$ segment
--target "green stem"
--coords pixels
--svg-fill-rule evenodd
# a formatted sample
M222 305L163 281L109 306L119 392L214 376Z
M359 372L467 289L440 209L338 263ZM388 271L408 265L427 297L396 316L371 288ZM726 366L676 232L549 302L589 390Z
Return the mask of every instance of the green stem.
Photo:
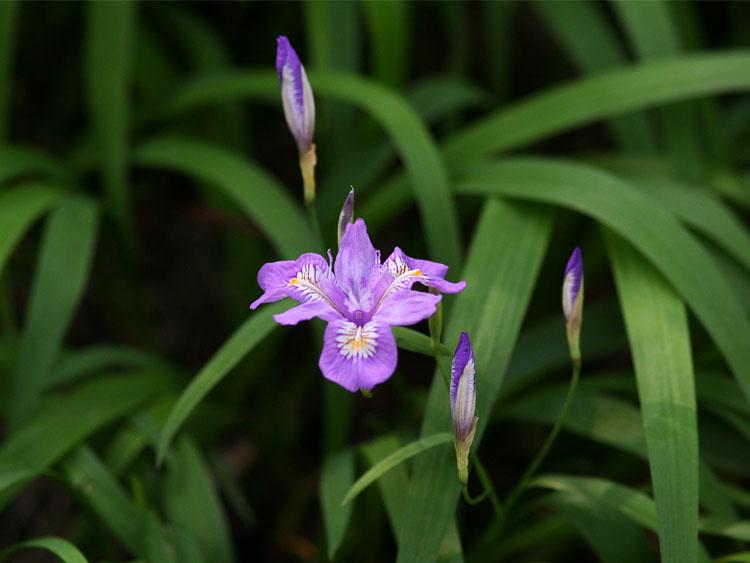
M483 487L489 498L497 518L501 519L504 514L502 506L493 484L486 470L477 455L475 453L472 457L473 464L478 477Z
M463 497L466 503L473 506L478 504L482 502L489 494L489 490L485 489L482 493L477 496L472 498L469 493L467 486L463 486L462 491Z
M571 382L561 411L547 439L533 460L515 488L511 492L505 502L505 517L507 518L520 496L527 488L529 483L548 453L560 432L576 391L581 369L581 363L580 358L573 358Z
M311 227L312 227L313 233L321 248L325 245L325 240L323 237L314 203L310 203L310 204L306 206Z

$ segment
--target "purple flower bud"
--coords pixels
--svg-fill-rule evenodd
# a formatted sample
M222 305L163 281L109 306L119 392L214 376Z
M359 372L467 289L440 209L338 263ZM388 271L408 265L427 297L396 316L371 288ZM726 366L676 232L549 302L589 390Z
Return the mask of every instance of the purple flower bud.
M340 243L348 225L353 223L354 207L354 188L352 187L343 205L339 216L337 233L338 237L338 242Z
M576 247L569 260L565 270L562 294L562 302L567 328L567 333L571 355L574 360L580 359L580 349L579 345L584 289L583 263L580 248Z
M453 357L451 378L450 399L458 473L459 479L465 486L468 481L468 455L475 435L477 422L476 411L475 364L473 352L468 334L464 332L461 335Z
M312 90L304 69L295 51L285 36L278 36L277 44L276 67L280 82L283 105L286 120L298 146L300 154L308 152L312 146L315 121L315 110Z

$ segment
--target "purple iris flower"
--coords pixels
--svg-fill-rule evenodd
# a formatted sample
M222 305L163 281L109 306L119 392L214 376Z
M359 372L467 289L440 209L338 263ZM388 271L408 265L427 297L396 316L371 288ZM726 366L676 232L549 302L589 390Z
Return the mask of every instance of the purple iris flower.
M448 267L442 264L408 257L398 246L382 264L380 254L371 243L364 220L359 220L346 226L334 264L319 255L307 252L297 259L267 263L258 272L258 283L265 293L251 305L251 309L289 296L302 304L274 317L279 324L292 325L317 317L328 321L319 366L324 376L350 391L369 390L388 379L396 368L398 350L390 327L412 325L430 317L442 296L411 289L415 281L443 293L457 293L465 289L465 282L452 283L444 280Z
M311 150L315 123L315 108L312 90L304 69L293 47L285 36L278 36L277 41L276 68L280 82L283 106L286 120L298 146L301 155Z
M464 331L460 337L453 358L451 374L450 403L454 433L454 439L459 480L465 485L468 481L468 455L475 435L477 422L476 411L475 362L472 346L468 334Z

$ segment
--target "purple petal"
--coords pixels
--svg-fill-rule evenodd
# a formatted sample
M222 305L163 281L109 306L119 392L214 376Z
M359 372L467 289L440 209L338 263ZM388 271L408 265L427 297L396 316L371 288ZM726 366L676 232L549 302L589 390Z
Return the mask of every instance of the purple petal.
M347 307L351 310L371 310L373 297L372 291L378 280L380 272L380 261L378 252L371 243L364 220L359 218L355 223L348 225L340 244L334 267L335 274L338 285L347 297Z
M573 252L566 266L564 277L562 301L565 318L569 320L574 311L575 305L581 289L583 278L583 263L580 248L576 247Z
M287 123L298 145L300 152L305 152L311 147L314 130L315 116L314 100L311 88L304 69L295 51L285 36L278 36L277 44L276 67L280 82L283 106Z
M285 297L290 297L302 303L319 301L323 303L334 313L339 317L344 307L344 296L337 287L328 263L323 257L313 253L305 253L295 261L282 261L265 264L258 273L258 283L264 291L263 295L250 305L253 310L261 304L280 300Z
M406 255L400 248L396 247L392 253L384 263L383 268L389 271L394 276L405 275L411 272L415 272L416 276L414 280L425 286L434 288L442 293L458 293L464 290L467 284L463 281L457 282L450 282L444 279L448 271L448 266L443 264L426 260L412 258Z
M338 237L338 242L340 243L346 230L347 226L353 222L354 204L354 188L352 187L343 205L339 216L337 233Z
M257 277L258 285L264 290L264 294L256 300L250 306L251 309L255 309L262 304L274 302L289 296L288 281L295 275L296 271L295 261L287 260L268 263L264 264L259 271Z
M466 437L471 430L475 415L476 394L475 387L475 364L473 351L468 334L463 331L456 348L452 364L450 400L454 428L460 439Z
M441 296L412 290L407 290L390 294L379 306L377 312L373 315L373 319L391 326L406 326L414 324L430 317L435 313L437 305L441 301Z
M374 386L387 380L395 370L397 359L397 350L394 338L389 327L373 320L360 327L351 321L340 319L329 323L325 332L323 350L320 357L319 366L325 377L352 392L362 389L371 390Z
M313 318L318 317L326 321L331 321L340 318L340 314L331 308L327 302L319 300L301 304L274 316L274 320L279 324L284 325L295 325L300 322L309 320Z

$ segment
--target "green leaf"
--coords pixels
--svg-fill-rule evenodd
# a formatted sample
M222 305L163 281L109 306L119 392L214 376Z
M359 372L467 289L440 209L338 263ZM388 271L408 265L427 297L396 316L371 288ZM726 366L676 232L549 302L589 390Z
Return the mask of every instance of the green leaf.
M128 93L133 45L135 39L137 2L119 0L108 2L93 2L88 4L86 53L87 93L91 122L100 152L103 169L103 182L112 212L128 243L135 243L130 206L130 196L128 188L128 138L129 104Z
M168 474L163 487L163 496L170 524L185 531L199 546L206 561L220 561L229 563L234 560L228 524L206 463L193 441L184 436L174 448L174 454L168 458Z
M74 181L68 172L59 161L43 152L33 148L16 146L7 146L0 149L0 185L29 176L42 176L63 185L71 185Z
M359 21L360 6L355 2L306 2L302 4L305 20L305 26L308 49L306 54L300 53L307 69L343 71L356 73L360 65L360 51L361 37ZM356 135L357 129L354 125L354 107L332 100L321 100L316 102L315 133L319 144L327 148L318 155L321 171L338 162L348 160L357 149ZM334 187L336 194L341 195L342 186L347 186L352 183L352 177L348 177L343 183L337 185L326 182L325 187ZM318 182L319 195L323 194L325 188ZM292 157L294 151L290 150L288 155ZM340 207L340 201L335 202Z
M498 111L480 120L451 137L444 146L444 154L449 167L471 162L493 153L520 147L561 132L606 118L671 102L703 96L750 90L750 74L744 71L750 66L750 54L746 51L729 51L686 56L676 59L650 62L628 68L616 70L551 89Z
M411 329L403 327L393 327L392 330L396 340L397 346L402 349L432 357L433 356L432 341L430 337ZM452 353L449 348L440 343L439 355L451 357Z
M19 7L20 3L15 0L0 3L0 147L5 143L8 135L10 116L10 99L12 80L12 73L15 50L15 44Z
M604 503L618 511L632 520L649 529L658 531L658 524L657 513L655 504L651 498L645 494L623 485L601 478L551 474L540 476L532 481L531 486L535 487L579 494ZM750 522L746 521L723 522L707 520L702 520L700 526L701 532L708 534L744 541L750 538ZM709 561L701 547L698 558L702 561Z
M85 290L94 254L98 224L98 209L95 203L83 197L71 196L63 201L59 207L50 215L44 234L22 338L20 343L17 366L13 379L8 410L11 426L15 427L33 408L39 395L47 382L51 368L61 349L62 341Z
M472 290L464 292L457 297L446 326L446 342L456 342L461 331L467 331L471 336L476 358L478 427L473 448L477 450L510 359L550 236L552 223L549 210L488 199L483 211L473 239L463 277ZM400 539L399 561L430 561L434 559L454 513L460 490L457 480L453 448L438 447L415 459ZM451 422L448 394L441 376L436 374L432 384L421 432L423 437L451 429Z
M400 531L405 510L406 493L408 489L409 477L405 465L398 465L385 474L381 475L377 482L393 534L398 544L398 535ZM361 450L370 468L375 467L379 462L400 449L401 442L395 435L387 435L362 445Z
M641 60L653 60L679 56L681 49L680 40L676 26L673 20L670 3L657 0L646 2L630 2L622 0L616 0L612 6L627 37ZM705 173L704 153L700 144L700 137L697 133L697 117L694 106L686 102L662 108L657 112L664 138L676 170L684 172L688 177L699 178Z
M33 539L16 544L5 549L0 554L0 561L6 560L18 551L24 549L40 549L48 551L52 553L65 563L88 563L88 561L78 549L71 543L61 538L48 536Z
M419 454L437 446L453 442L454 438L452 433L444 432L421 438L400 448L381 460L364 474L352 485L341 502L342 505L346 505L357 497L367 487L389 471L405 461Z
M100 344L74 351L62 351L48 378L47 385L51 387L67 384L85 377L104 371L111 371L116 368L135 369L155 368L161 364L160 360L149 353L129 346Z
M163 460L172 440L179 429L204 397L256 346L277 326L272 316L282 311L288 304L284 302L276 305L267 305L244 322L211 358L185 389L171 411L161 431L157 451L157 457L159 464Z
M114 420L132 411L157 394L166 390L170 382L159 373L148 372L102 377L80 386L71 393L46 399L43 409L25 423L5 441L0 449L0 475L8 475L8 470L28 470L34 473L41 472L61 458L89 435ZM7 501L7 488L0 488L0 505Z
M606 17L603 4L584 2L564 2L545 0L537 0L531 4L547 26L552 31L572 62L585 73L591 74L627 64L627 60L614 29ZM655 139L645 114L639 113L613 118L611 124L614 136L627 151L650 152L655 149ZM585 33L580 32L585 29Z
M351 487L354 477L354 454L349 448L327 456L322 465L319 486L319 496L326 536L327 556L332 561L345 537L351 515L352 505L342 505L341 500L346 492Z
M309 250L315 238L301 209L278 182L259 167L230 151L202 141L176 137L159 137L150 140L138 147L135 152L136 163L143 167L165 169L189 175L218 189L238 206L252 220L256 223L272 242L277 252L284 257L294 257Z
M612 563L653 562L654 558L647 540L642 530L630 520L603 503L593 502L590 498L573 493L558 493L551 496L545 500L545 504L549 504L568 519L592 547L603 563Z
M144 533L146 522L146 514L137 508L118 483L115 477L90 448L83 445L63 463L65 474L72 487L86 502L103 522L108 526L115 536L132 554L145 558L146 548L144 540Z
M562 206L587 214L616 232L639 250L672 285L692 310L712 337L726 359L746 395L750 400L750 347L746 346L750 335L750 323L741 303L707 251L677 221L674 217L641 191L615 177L584 165L541 159L510 159L505 162L479 167L471 176L458 184L459 193L466 193L502 195Z
M28 184L5 190L0 195L0 274L2 274L8 259L17 244L24 234L38 218L58 200L61 193L51 186L40 184Z
M690 337L685 306L666 280L625 242L610 233L606 238L620 299L635 369L659 524L660 549L663 561L688 563L697 560L698 538L698 432Z
M369 0L359 3L362 7L369 33L369 45L373 68L372 73L377 80L395 89L401 86L408 70L407 65L411 59L409 45L410 36L409 31L411 5L407 2L381 2Z

